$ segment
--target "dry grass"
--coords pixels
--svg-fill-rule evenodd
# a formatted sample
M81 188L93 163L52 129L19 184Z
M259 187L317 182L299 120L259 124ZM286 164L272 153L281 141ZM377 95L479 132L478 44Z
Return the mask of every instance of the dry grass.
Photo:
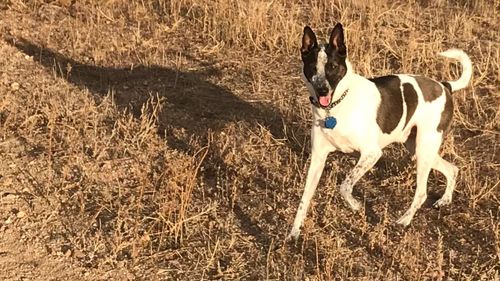
M18 243L0 245L0 276L4 279L89 279L121 279L329 280L498 280L500 259L499 188L499 102L500 60L498 15L500 1L401 1L389 4L384 1L312 1L231 1L227 0L131 1L8 0L0 3L0 156L0 233ZM272 250L288 231L304 184L309 152L308 126L310 115L306 91L299 78L300 62L297 52L303 25L310 24L324 37L337 20L346 26L349 56L356 70L367 77L395 73L417 73L444 80L458 77L459 67L435 56L437 52L453 47L462 48L470 55L475 68L471 88L455 93L455 126L442 149L443 155L461 168L454 204L441 210L422 207L409 228L402 229L393 223L411 203L415 187L414 163L399 145L388 148L383 159L355 188L355 195L365 202L365 212L352 214L335 189L357 158L350 155L332 154L311 207L300 242ZM439 173L431 174L429 195L434 200L443 192L444 180ZM41 266L28 267L14 249L37 249L33 261ZM41 260L51 260L66 267L65 271Z

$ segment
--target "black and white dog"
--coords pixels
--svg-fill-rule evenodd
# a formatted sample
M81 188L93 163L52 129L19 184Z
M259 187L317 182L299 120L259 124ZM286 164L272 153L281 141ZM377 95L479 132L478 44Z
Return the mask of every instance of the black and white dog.
M397 222L402 225L408 225L427 197L427 180L431 169L439 170L446 177L447 183L444 195L435 203L436 207L446 205L451 202L458 171L457 167L440 157L438 151L445 135L450 127L453 111L452 92L465 88L472 77L472 64L468 56L461 50L453 49L440 53L441 56L458 60L464 69L458 81L439 82L422 76L401 74L368 79L355 73L348 60L343 28L340 23L333 28L328 44L318 44L315 34L310 27L306 26L303 33L301 53L303 64L303 78L310 93L313 115L313 123L311 131L312 154L304 191L289 238L298 238L309 204L322 174L328 154L336 150L346 153L357 151L361 154L359 161L340 186L341 194L353 210L358 210L363 206L352 195L353 186L380 158L384 147L395 142L405 143L409 151L416 155L417 163L417 184L416 193L411 206Z

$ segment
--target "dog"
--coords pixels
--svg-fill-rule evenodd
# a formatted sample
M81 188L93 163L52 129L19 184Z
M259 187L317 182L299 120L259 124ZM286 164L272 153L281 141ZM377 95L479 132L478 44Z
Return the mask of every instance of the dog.
M302 39L301 56L303 64L302 77L309 91L313 117L311 132L311 162L308 170L304 191L294 221L292 229L287 238L298 238L309 204L318 184L329 153L337 150L344 153L359 152L360 157L356 165L340 185L340 193L351 208L356 211L362 209L362 204L352 196L352 188L364 174L372 168L382 155L382 149L392 143L404 143L410 152L416 156L417 166L417 186L412 205L396 223L407 227L417 211L427 198L427 181L431 168L441 172L446 178L446 188L444 194L433 206L440 207L451 203L458 172L458 168L441 157L438 152L444 137L449 130L453 113L452 92L466 88L472 76L472 64L470 58L462 50L452 49L438 54L459 61L462 66L462 73L459 79L455 81L440 82L419 75L397 74L368 79L355 73L347 57L347 50L344 39L344 30L342 24L337 23L331 32L328 43L319 45L315 34L309 26L305 26Z

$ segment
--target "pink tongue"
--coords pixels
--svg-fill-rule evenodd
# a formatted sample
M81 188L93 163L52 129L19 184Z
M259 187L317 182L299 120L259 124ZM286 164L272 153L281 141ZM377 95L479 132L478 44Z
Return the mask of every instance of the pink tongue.
M319 98L319 102L322 106L327 107L325 106L329 106L331 98L330 94L329 96L320 96Z

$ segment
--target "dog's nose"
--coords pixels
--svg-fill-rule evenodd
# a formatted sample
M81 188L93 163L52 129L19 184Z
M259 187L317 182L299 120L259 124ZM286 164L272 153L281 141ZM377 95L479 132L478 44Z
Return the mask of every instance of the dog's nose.
M326 87L321 87L323 88L318 88L317 91L318 95L321 96L326 96L328 93L328 88Z

